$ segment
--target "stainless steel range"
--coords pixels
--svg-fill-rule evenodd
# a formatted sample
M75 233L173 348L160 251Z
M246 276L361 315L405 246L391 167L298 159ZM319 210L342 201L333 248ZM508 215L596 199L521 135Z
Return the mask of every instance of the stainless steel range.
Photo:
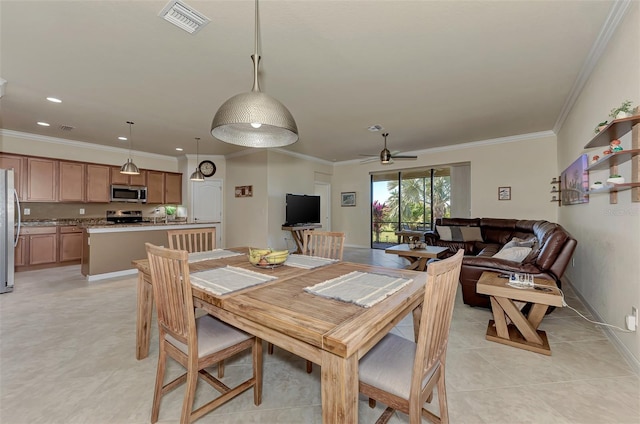
M106 213L106 220L108 223L127 224L134 224L139 223L143 221L142 212L141 210L107 210Z

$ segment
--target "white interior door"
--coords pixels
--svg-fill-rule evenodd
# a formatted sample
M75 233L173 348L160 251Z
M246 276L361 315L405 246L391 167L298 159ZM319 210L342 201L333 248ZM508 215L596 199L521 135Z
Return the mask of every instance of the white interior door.
M314 194L320 196L321 220L322 230L327 231L331 231L331 187L329 183L319 182L315 182L314 190Z
M223 247L222 244L222 203L223 199L222 192L222 180L206 180L203 182L192 182L193 186L192 207L191 217L193 222L220 222L220 225L216 225L216 247Z

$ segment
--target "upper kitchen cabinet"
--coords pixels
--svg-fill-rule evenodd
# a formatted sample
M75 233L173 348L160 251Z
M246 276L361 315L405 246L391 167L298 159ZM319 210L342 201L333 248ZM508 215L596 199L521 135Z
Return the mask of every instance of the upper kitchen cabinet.
M164 203L165 183L164 172L158 171L147 171L147 203L152 204L160 204Z
M61 202L83 202L85 198L85 170L86 166L84 163L60 161L58 174L59 176L58 189L58 200Z
M164 203L171 204L182 204L182 174L174 173L165 173L165 198Z
M27 159L27 193L25 201L30 202L53 202L57 201L58 175L58 161L49 159L29 157Z
M0 169L10 169L14 170L14 186L18 194L18 197L21 201L25 200L24 186L25 178L26 162L25 158L21 156L11 155L3 153L0 153Z
M120 167L111 167L111 184L116 185L147 186L147 171L143 170L140 170L140 174L136 175L129 175L120 173Z
M110 167L103 165L87 164L86 171L86 202L105 203L110 202Z

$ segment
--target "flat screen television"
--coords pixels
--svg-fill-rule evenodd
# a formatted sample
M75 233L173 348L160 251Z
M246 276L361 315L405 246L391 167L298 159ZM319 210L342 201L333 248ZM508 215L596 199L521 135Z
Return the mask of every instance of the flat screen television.
M311 224L320 223L320 196L310 195L303 195L289 194L286 194L286 210L285 225L291 226L298 225Z

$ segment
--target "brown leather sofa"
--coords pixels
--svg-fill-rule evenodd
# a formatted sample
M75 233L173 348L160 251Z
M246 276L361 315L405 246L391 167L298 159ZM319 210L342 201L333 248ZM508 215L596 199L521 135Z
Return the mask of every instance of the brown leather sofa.
M526 220L483 218L441 218L436 221L436 226L463 227L480 227L482 241L443 241L436 230L425 234L425 242L429 245L449 247L448 255L452 255L459 249L464 249L465 253L460 278L464 303L469 305L490 308L490 302L488 296L476 293L476 284L484 270L504 273L517 272L532 274L536 278L541 278L555 281L560 288L561 278L577 245L577 241L560 225L543 220ZM535 235L535 242L530 253L521 263L492 257L508 242L514 237L531 240Z

